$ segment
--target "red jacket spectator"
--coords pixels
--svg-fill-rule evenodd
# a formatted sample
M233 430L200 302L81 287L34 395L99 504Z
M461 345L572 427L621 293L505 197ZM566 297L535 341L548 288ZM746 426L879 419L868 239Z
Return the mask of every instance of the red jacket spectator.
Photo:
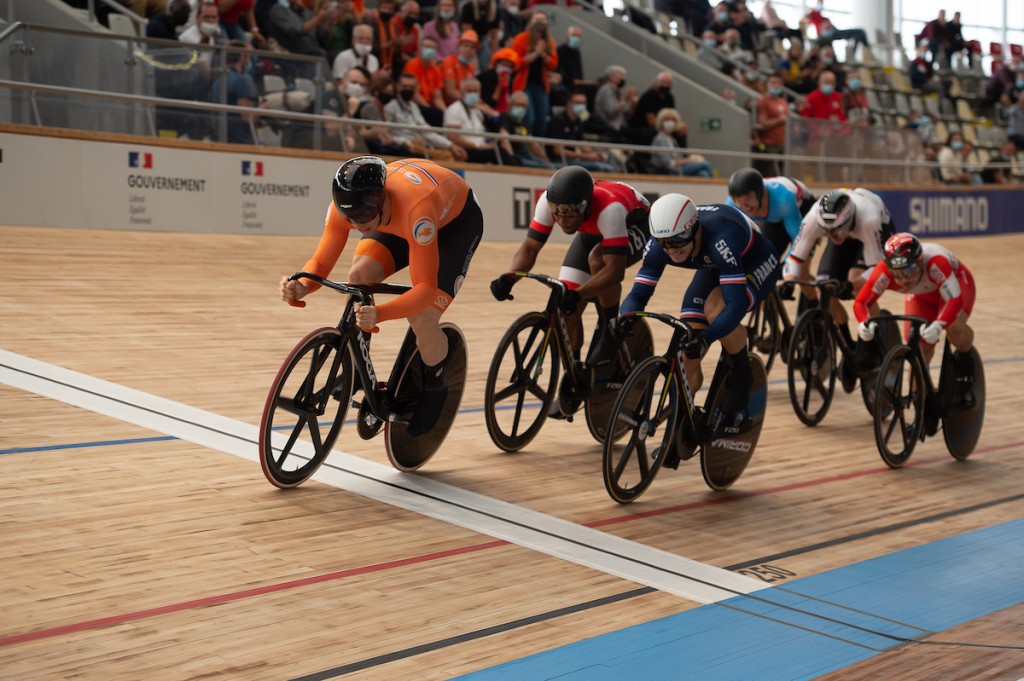
M841 95L833 90L826 95L820 87L807 95L799 115L804 117L845 122L847 118L841 106Z

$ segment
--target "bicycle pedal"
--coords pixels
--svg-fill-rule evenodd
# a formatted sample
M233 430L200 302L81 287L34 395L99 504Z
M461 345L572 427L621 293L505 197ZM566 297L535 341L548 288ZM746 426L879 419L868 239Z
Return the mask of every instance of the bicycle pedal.
M357 432L362 439L369 440L376 436L380 432L385 422L369 412L369 407L368 402L364 400L359 406L359 410L356 422Z

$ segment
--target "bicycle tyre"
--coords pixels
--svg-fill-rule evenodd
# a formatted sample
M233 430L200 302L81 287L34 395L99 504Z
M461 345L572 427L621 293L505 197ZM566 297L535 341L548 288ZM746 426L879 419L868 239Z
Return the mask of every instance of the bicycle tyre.
M822 421L827 414L834 397L836 380L836 347L830 333L825 313L819 309L812 309L803 313L794 325L787 364L787 378L791 403L797 416L805 425L813 427ZM816 394L821 402L812 408L812 399Z
M664 356L653 356L640 361L626 379L611 412L610 423L624 423L628 432L633 431L621 449L611 437L604 441L602 473L606 490L612 499L621 504L631 503L641 496L652 483L674 442L678 419L678 391L669 361ZM648 451L647 440L652 437L661 441L653 450ZM655 413L651 413L653 402Z
M530 312L519 317L508 329L499 342L490 365L485 385L484 415L488 433L493 443L500 449L509 453L521 450L535 438L546 420L549 408L556 395L561 365L557 344L552 341L548 317L540 312ZM511 398L515 400L513 405L507 406L502 403ZM527 396L532 395L539 403L529 402ZM502 413L512 409L511 418ZM511 349L513 357L506 357Z
M911 456L924 428L926 387L923 371L909 347L902 345L891 349L883 361L880 370L873 413L873 426L876 444L881 458L891 468L900 468Z
M342 428L350 402L354 381L351 350L336 327L325 327L311 332L296 345L285 359L273 382L262 414L259 439L259 452L262 470L269 481L279 488L295 487L311 477L326 459ZM320 417L328 413L333 398L338 402L332 419L321 425ZM287 435L275 435L275 430L286 428L292 416L297 418Z
M624 381L638 362L653 355L653 337L648 323L643 319L639 319L633 325L623 344L625 353L617 353L615 361L611 367L596 367L594 381L584 407L586 421L589 431L596 441L603 443L607 436L613 407L622 387ZM621 425L617 430L613 428L611 435L613 441L619 440L629 429ZM627 355L629 366L621 366L624 362L623 354Z

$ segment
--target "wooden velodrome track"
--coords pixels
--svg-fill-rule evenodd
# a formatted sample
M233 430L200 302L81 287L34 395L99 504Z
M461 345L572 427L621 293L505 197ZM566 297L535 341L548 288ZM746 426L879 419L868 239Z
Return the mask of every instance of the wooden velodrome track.
M247 237L3 227L0 366L0 457L3 587L0 591L0 679L289 679L294 678L447 679L699 608L716 597L688 596L684 580L647 580L642 571L588 558L588 546L604 537L649 562L690 559L724 585L731 570L740 592L766 578L781 585L1023 518L1024 367L1020 261L1024 235L957 239L946 242L974 270L980 294L972 321L988 377L988 410L979 448L967 464L952 461L940 436L920 444L907 468L891 472L879 460L860 395L839 393L825 422L813 430L799 424L787 400L783 364L770 374L769 406L761 443L745 475L726 493L711 493L695 459L662 473L639 503L619 507L607 497L600 479L600 449L583 422L549 422L526 452L505 455L490 443L481 411L485 376L497 339L516 316L541 305L547 289L524 281L511 302L495 304L486 284L509 263L514 244L484 243L448 319L459 324L469 338L470 372L461 412L443 449L417 474L401 474L388 467L382 437L365 443L348 424L324 471L331 479L283 492L266 482L256 461L256 430L268 387L285 353L309 330L336 323L343 299L329 290L319 291L301 311L278 300L277 279L304 263L317 242L314 237ZM858 664L820 667L832 679L1016 679L1024 676L1024 608L1016 598L963 625L879 648ZM637 664L615 678L779 678L771 654L757 652L761 673L691 674L684 659L672 674ZM951 593L988 580L1012 565L964 563L940 577ZM676 271L678 286L664 278L650 309L674 311L688 274ZM385 366L404 333L404 322L390 322L373 344ZM564 249L555 243L544 250L535 271L556 274ZM513 671L500 679L548 678L546 672ZM523 527L488 531L485 523L511 519ZM913 577L905 589L907 602L917 603ZM334 273L342 280L353 244ZM889 293L888 308L900 309L903 301ZM888 581L906 578L907 567L893 571ZM478 521L477 505L497 517ZM608 678L582 671L570 678ZM656 349L667 337L655 328Z

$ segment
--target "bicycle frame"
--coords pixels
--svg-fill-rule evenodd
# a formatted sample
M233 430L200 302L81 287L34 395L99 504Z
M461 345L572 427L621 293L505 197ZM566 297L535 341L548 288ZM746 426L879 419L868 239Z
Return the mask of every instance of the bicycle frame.
M696 332L685 322L671 315L642 311L625 314L624 317L641 317L655 319L672 327L673 333L666 351L662 356L668 360L677 394L682 397L685 408L684 417L674 429L677 434L683 426L688 423L697 440L694 444L703 442L705 436L703 419L698 419L694 395L686 374L683 348ZM659 396L658 411L662 409L669 396L665 393Z
M921 329L931 322L927 319L913 315L870 316L866 321L873 324L886 323L910 322L910 332L906 344L910 348L912 358L921 368L927 394L934 395L943 393L942 379L944 374L940 371L940 382L937 387L933 380L921 346ZM949 345L947 341L944 350L942 364L944 368L947 362L946 356L949 352Z
M545 350L541 354L537 366L542 366L544 357L552 339L552 334L558 348L562 367L566 373L574 392L579 395L579 381L574 364L575 360L567 322L567 317L558 306L558 301L562 293L568 288L564 282L547 275L528 272L510 272L518 278L528 278L539 282L552 289L544 311L548 318L548 328L544 343Z
M342 342L333 360L332 374L337 375L344 351L351 350L354 368L371 413L381 419L396 420L390 395L378 389L380 385L370 355L370 334L357 327L355 316L355 304L374 305L374 294L388 294L399 295L409 290L410 286L391 284L353 284L331 281L309 272L295 272L288 280L304 278L314 281L325 287L347 294L349 298L337 326L342 336ZM410 326L393 366L386 385L393 385L405 363L405 357L410 345L407 341L413 332Z

